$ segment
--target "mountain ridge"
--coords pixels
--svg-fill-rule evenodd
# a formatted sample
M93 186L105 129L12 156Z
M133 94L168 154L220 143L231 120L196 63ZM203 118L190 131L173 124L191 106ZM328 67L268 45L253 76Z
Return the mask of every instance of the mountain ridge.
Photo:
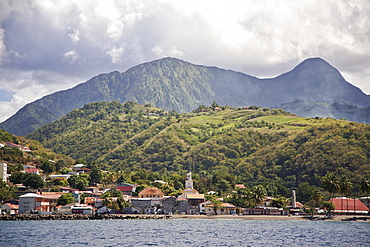
M222 105L228 105L238 107L254 105L265 107L276 107L296 100L311 101L321 101L330 103L334 102L362 107L370 107L370 96L365 94L361 90L347 82L334 67L321 58L310 58L305 60L290 71L273 78L261 79L239 72L201 65L197 65L175 58L167 57L137 65L121 73L117 71L97 75L86 81L72 88L56 92L28 104L8 119L0 124L0 128L17 135L25 135L42 126L58 119L74 109L79 108L88 103L97 102L103 102L115 100L123 102L132 100L142 104L149 103L165 110L175 110L179 112L189 112L200 105L208 105L215 100ZM303 116L305 112L292 112Z

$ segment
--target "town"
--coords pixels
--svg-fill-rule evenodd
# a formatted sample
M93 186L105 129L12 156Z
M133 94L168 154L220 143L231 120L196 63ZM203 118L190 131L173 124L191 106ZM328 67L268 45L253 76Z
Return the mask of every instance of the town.
M46 174L41 178L40 169L30 165L23 165L23 171L7 174L7 163L0 163L0 177L3 184L12 184L17 187L16 198L7 198L0 207L2 215L31 214L48 215L60 215L79 214L86 215L113 214L182 215L281 215L289 216L294 215L324 214L328 215L333 214L367 215L369 211L369 197L353 198L340 197L336 198L331 198L329 202L322 202L323 207L319 207L314 210L296 200L296 191L292 190L291 198L279 203L279 198L256 193L250 200L249 207L243 207L243 204L237 203L239 199L248 197L245 192L250 190L243 184L236 184L232 192L221 195L213 190L202 194L195 188L190 167L187 173L181 194L177 195L166 195L160 188L167 185L166 181L159 180L153 180L152 184L157 186L147 187L128 183L118 178L110 188L98 183L93 186L79 186L77 181L73 182L73 178L83 177L92 179L95 175L94 171L100 174L104 173L95 166L91 169L82 164L74 164L66 174ZM20 174L30 174L44 182L44 180L63 181L68 181L75 187L59 186L57 191L39 185L35 186L31 183L13 183ZM32 152L27 148L10 142L6 143L8 148L16 147L25 152ZM313 200L320 201L319 197Z

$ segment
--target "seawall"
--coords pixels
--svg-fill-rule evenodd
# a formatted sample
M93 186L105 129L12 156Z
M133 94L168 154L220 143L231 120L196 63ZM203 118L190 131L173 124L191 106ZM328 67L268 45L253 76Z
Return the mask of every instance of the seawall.
M47 220L124 220L147 219L168 219L172 216L160 215L132 215L120 214L90 215L86 214L86 215L73 214L65 215L52 215L32 214L21 214L17 215L0 215L0 221L19 221L40 220L38 221Z

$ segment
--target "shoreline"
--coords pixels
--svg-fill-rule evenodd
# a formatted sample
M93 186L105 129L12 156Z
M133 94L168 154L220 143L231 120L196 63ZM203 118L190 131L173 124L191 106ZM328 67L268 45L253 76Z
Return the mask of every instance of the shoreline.
M41 221L48 220L138 220L142 219L149 220L159 220L182 219L195 219L193 220L202 219L227 220L259 220L296 221L308 220L311 221L370 221L370 216L344 215L337 215L329 217L321 215L312 217L308 216L299 216L267 215L199 215L182 215L178 214L170 215L156 215L134 214L127 214L83 215L74 214L64 215L47 215L37 214L33 215L29 214L24 214L22 215L4 215L0 216L0 221L24 221L37 220Z
M337 215L329 217L321 215L315 215L314 217L306 216L299 216L268 215L213 215L209 216L205 215L173 215L171 219L226 219L249 220L268 220L291 221L291 220L300 221L306 220L313 221L364 221L369 220L370 222L370 217L366 216L346 215Z

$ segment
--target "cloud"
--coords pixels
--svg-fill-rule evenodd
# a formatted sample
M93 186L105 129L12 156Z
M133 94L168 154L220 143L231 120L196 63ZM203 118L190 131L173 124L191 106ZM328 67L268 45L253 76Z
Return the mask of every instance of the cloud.
M297 1L289 0L263 1L241 0L210 0L196 1L156 0L124 1L109 0L103 1L96 0L86 1L73 0L67 1L38 0L30 1L20 1L2 0L0 4L0 89L15 93L11 100L0 102L0 121L4 120L25 104L52 92L71 87L98 74L115 70L122 71L141 63L167 56L177 57L194 63L215 66L240 71L254 76L265 77L275 76L291 69L304 59L310 57L322 57L342 72L346 79L369 94L370 64L370 6L365 0L309 0Z

